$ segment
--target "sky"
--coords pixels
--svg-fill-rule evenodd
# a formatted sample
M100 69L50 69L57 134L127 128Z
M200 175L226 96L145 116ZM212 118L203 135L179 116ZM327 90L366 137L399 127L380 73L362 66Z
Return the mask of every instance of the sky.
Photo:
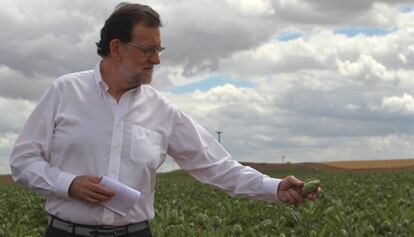
M235 160L273 163L286 162L312 162L372 159L401 159L414 158L414 0L216 0L154 0L140 2L151 6L160 13L163 25L161 29L162 43L167 48L153 76L153 85L216 137L216 131L222 131L221 142ZM107 0L96 1L48 0L0 0L0 120L0 173L10 173L8 161L15 139L40 97L57 77L67 73L92 69L98 61L95 44L99 39L99 30L119 1Z

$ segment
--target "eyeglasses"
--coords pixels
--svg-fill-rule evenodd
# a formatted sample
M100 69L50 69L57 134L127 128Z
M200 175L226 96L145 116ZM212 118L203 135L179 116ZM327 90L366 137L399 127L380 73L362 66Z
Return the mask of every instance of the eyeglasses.
M130 45L142 51L146 57L150 57L154 55L155 52L157 52L160 57L165 49L165 47L154 47L156 46L142 47L140 46L132 43L130 42L126 42Z

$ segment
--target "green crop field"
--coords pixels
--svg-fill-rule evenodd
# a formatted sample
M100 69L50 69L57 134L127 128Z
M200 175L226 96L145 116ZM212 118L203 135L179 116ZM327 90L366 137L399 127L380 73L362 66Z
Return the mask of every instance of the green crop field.
M283 177L292 173L302 179L314 177L321 180L323 192L319 200L312 202L307 202L297 207L250 200L243 198L233 198L228 195L197 182L188 175L182 172L176 172L158 175L156 202L156 218L150 222L154 236L270 236L389 236L414 236L414 171L386 172L340 172L318 171L299 169L281 169L267 173L273 177ZM17 185L0 185L0 236L42 236L46 222L47 216L43 210L44 198L36 195L32 192Z

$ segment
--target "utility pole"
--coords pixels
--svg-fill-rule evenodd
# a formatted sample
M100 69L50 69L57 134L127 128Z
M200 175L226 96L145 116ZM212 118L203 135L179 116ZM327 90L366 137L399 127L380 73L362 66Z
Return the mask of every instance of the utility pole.
M218 131L216 132L218 135L218 142L221 143L221 135L222 131Z
M285 162L285 157L286 156L282 155L282 164L286 163Z

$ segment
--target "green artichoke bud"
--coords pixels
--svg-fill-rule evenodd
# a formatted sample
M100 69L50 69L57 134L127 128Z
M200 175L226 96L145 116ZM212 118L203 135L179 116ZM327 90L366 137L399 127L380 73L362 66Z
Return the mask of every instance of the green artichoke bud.
M320 185L320 180L311 178L313 179L306 180L303 187L302 188L301 192L300 192L302 196L306 196L310 194L317 193L317 191Z
M242 233L242 229L241 225L237 224L233 227L232 233L233 232L234 235L238 236Z

